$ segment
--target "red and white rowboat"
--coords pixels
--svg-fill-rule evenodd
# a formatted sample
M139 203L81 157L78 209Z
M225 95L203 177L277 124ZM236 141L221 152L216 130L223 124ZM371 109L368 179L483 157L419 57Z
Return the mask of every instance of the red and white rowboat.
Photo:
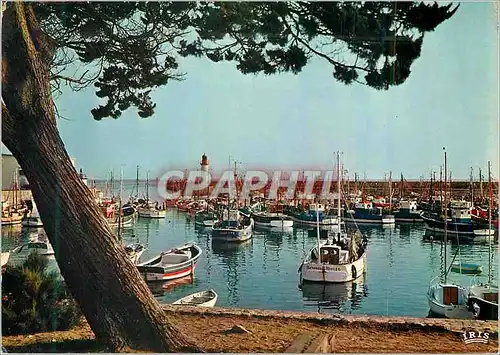
M137 265L138 270L144 277L146 281L165 281L172 280L188 276L194 274L195 268L198 260L202 253L201 248L194 243L190 243L180 247L163 252L151 259Z

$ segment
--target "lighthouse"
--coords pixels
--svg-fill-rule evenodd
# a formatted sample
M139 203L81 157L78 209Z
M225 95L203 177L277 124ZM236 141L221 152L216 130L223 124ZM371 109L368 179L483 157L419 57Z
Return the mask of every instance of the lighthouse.
M203 154L201 160L200 167L201 171L203 171L208 172L209 166L209 162L207 157L206 154Z

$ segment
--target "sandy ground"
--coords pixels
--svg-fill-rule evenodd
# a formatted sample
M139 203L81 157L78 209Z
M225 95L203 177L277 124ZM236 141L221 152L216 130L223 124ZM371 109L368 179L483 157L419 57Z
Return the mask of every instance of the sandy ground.
M257 352L280 353L286 351L296 337L305 332L310 332L315 334L326 333L333 337L332 352L347 353L466 353L476 352L487 353L498 353L498 334L493 334L488 344L465 344L462 340L459 332L446 331L432 328L409 329L408 327L397 328L380 322L343 323L325 324L317 321L291 318L247 316L226 314L196 313L167 311L169 317L181 331L190 337L206 352L229 352L240 353ZM106 352L95 340L92 332L86 322L69 331L36 334L28 336L3 336L3 344L9 352ZM237 333L227 332L236 325L244 327L249 333Z

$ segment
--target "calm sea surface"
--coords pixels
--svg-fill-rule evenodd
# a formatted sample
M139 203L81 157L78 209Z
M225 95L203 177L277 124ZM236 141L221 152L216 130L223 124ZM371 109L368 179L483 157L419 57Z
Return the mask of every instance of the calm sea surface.
M211 243L210 230L199 230L187 214L171 209L164 220L138 219L134 226L125 229L122 243L127 244L139 240L149 248L142 256L143 260L165 250L194 240L204 251L198 263L193 282L179 285L169 285L166 290L159 284L160 293L157 297L161 303L169 303L191 293L211 288L220 295L216 306L282 310L383 315L401 315L423 317L428 315L426 292L430 280L439 274L442 248L439 241L431 242L423 240L424 224L398 224L394 227L359 227L369 239L367 273L354 283L334 285L305 285L301 291L298 287L298 268L303 257L316 242L316 237L308 237L307 230L295 227L290 232L273 232L256 229L250 242L240 245L223 247ZM462 261L482 264L484 270L480 278L486 281L488 270L488 244L475 244L471 245L460 245L460 257ZM27 240L29 232L18 227L2 228L2 251L10 250ZM498 278L497 257L498 246L493 244L493 273L496 283ZM453 274L453 279L469 285L471 276ZM447 245L449 262L458 249L458 245ZM23 252L12 256L11 263L21 262L27 255ZM58 266L52 261L54 267Z

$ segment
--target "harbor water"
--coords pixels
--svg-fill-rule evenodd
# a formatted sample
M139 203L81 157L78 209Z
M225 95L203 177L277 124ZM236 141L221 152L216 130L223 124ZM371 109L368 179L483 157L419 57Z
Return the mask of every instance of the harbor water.
M240 245L212 244L209 229L198 229L189 214L170 209L165 219L153 220L138 218L134 225L123 230L123 243L128 244L138 240L148 246L142 260L166 250L194 240L202 249L203 253L198 263L193 280L187 278L176 283L150 285L161 303L169 303L189 294L211 288L220 295L216 306L227 307L357 314L427 317L429 310L426 294L430 279L440 274L443 252L440 241L431 242L423 238L425 230L424 224L397 224L391 227L373 226L358 226L368 239L368 257L366 274L353 283L324 285L306 284L300 290L298 269L304 256L317 242L317 238L308 236L307 229L296 227L288 231L255 230L252 240ZM447 245L448 266L454 255L456 262L478 263L484 267L479 279L486 281L488 276L488 256L492 255L492 274L497 285L497 245L494 241L490 255L488 244ZM27 241L30 233L38 233L37 230L27 230L20 227L2 227L2 251L8 251ZM452 278L467 286L471 283L472 276L451 273ZM10 262L15 263L21 262L27 256L23 253L13 254ZM53 265L56 269L58 264L53 260Z

